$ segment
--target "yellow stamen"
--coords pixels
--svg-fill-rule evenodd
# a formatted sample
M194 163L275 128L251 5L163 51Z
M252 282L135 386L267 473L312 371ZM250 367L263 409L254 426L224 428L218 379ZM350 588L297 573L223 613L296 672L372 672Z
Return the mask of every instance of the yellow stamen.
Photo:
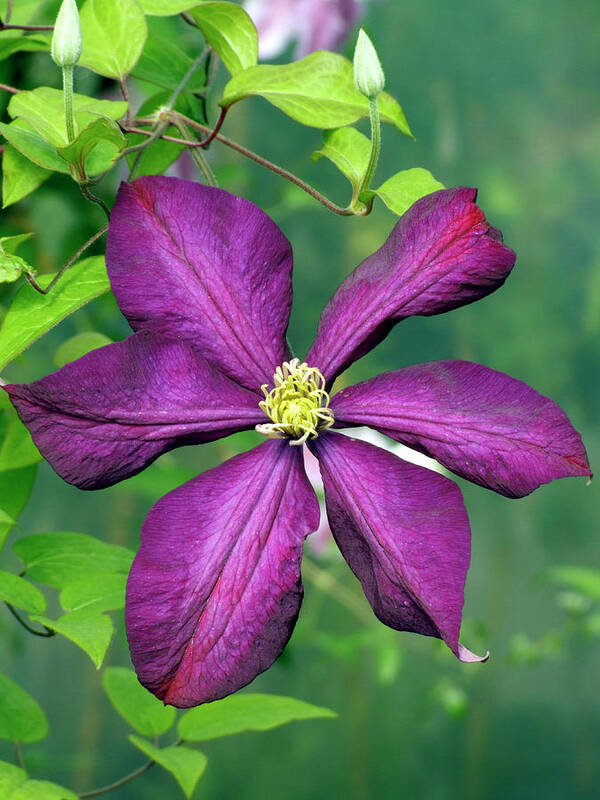
M267 383L261 387L266 399L258 405L273 422L257 425L256 429L259 433L274 438L290 438L290 445L302 445L309 439L317 438L319 432L332 426L334 422L333 412L328 408L330 398L325 390L326 380L319 370L304 363L300 363L299 359L292 359L276 369L273 379L273 387L270 391Z

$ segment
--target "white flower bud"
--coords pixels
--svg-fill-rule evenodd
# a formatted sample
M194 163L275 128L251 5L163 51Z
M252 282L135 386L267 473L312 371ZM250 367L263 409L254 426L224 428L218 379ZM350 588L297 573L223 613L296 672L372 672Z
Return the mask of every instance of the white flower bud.
M382 91L385 85L385 76L376 51L367 34L361 29L358 36L353 60L354 72L354 82L358 91L369 98L374 98Z
M56 19L51 46L51 54L54 61L59 67L73 67L79 59L82 51L82 39L79 14L75 0L63 0L62 4Z

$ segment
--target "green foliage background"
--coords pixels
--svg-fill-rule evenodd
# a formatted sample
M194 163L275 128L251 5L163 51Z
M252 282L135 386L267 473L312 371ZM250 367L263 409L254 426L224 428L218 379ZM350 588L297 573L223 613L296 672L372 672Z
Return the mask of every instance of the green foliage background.
M367 628L333 598L306 580L306 600L295 635L281 661L253 684L253 691L285 694L337 710L338 720L320 720L204 744L210 764L194 796L222 800L272 797L301 800L343 796L351 800L421 797L429 799L595 798L600 780L600 627L593 597L557 587L542 577L551 566L569 564L592 567L600 565L598 487L571 479L542 488L526 499L512 502L462 482L473 531L472 567L468 577L463 640L471 647L492 650L488 665L460 665L434 641ZM366 26L380 53L390 89L402 104L417 140L413 142L386 126L380 174L423 165L445 184L480 186L480 204L518 254L517 267L504 288L481 302L440 317L404 321L375 352L354 366L347 379L361 379L402 365L441 358L473 359L526 381L564 407L585 439L593 468L600 452L600 237L600 175L597 34L600 12L597 0L539 0L445 3L440 0L391 0L371 5ZM7 612L0 617L3 637L2 670L17 678L45 708L52 724L48 741L28 746L27 766L48 779L82 790L110 781L136 766L141 755L126 743L128 727L105 702L99 676L86 656L60 637L46 641L23 636ZM344 275L382 242L396 219L380 205L368 219L336 217L290 190L275 177L220 149L212 162L226 186L257 202L275 218L295 247L296 268L291 340L300 356L308 348L323 305ZM32 503L20 523L26 532L74 529L132 548L149 505L176 482L215 464L234 451L228 441L172 453L137 479L109 490L87 494L67 486L42 464ZM84 202L76 189L51 178L34 196L3 214L2 235L31 230L37 234L23 249L42 270L55 268L104 223L101 212ZM301 128L258 98L233 108L224 131L343 200L347 184L324 159L315 165L307 156L321 145L319 131ZM104 297L66 321L5 372L8 380L32 379L52 371L55 350L71 334L93 329L115 339L127 334L112 302ZM155 771L111 795L116 800L162 800L177 791L170 775ZM59 74L43 53L21 59L26 86L59 85ZM109 653L108 664L127 664L123 626ZM75 88L90 93L98 89L98 77L78 68ZM332 571L347 590L358 588L344 565L333 561ZM13 758L9 744L0 743L0 758ZM155 31L171 23L154 19Z

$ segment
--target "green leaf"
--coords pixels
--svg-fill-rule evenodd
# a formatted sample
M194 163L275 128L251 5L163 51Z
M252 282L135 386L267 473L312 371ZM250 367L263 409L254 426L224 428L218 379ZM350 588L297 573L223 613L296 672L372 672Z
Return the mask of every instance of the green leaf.
M320 707L292 698L273 695L257 694L238 694L197 707L186 713L179 719L178 730L181 738L188 741L202 741L238 733L249 730L260 731L271 729L295 720L338 717L336 713L326 708Z
M151 737L162 735L173 725L176 715L175 709L171 706L166 706L140 684L136 675L132 670L119 667L107 667L104 671L102 677L102 685L110 701L119 714L138 732L146 736Z
M151 175L162 174L175 161L179 158L185 147L176 143L160 139L144 150L136 168L136 177L143 175ZM128 142L130 146L134 146L144 141L146 137L134 134L128 134ZM138 153L133 152L127 155L126 159L130 167L132 166ZM172 134L180 137L180 132L176 131Z
M83 47L80 63L103 76L118 79L128 74L136 64L142 52L147 36L147 27L143 11L135 0L86 0L81 10L81 28L83 40Z
M545 580L552 583L567 587L570 589L581 593L596 600L600 600L600 570L586 567L564 565L552 567L545 571L544 576Z
M31 275L35 274L35 270L23 259L15 255L5 255L0 252L0 283L12 283L19 279L23 274L27 274Z
M354 128L349 127L323 132L323 144L320 150L316 151L312 154L312 160L317 161L323 157L327 158L348 178L356 192L359 188L366 173L370 156L371 144L369 138L364 135Z
M8 534L14 525L20 514L24 509L31 494L35 480L37 465L24 468L0 472L0 509L5 515L4 519L0 518L0 548L2 548Z
M28 284L23 285L16 293L0 328L0 370L34 342L57 324L82 306L109 290L110 287L103 256L95 256L79 261L64 274L53 289L46 295L39 294ZM39 276L38 283L43 287L47 286L53 278L53 274Z
M0 761L0 797L10 800L15 789L19 787L27 778L27 776L24 770L8 762Z
M16 35L3 35L0 39L0 60L7 59L16 52L25 51L40 51L49 50L51 38L50 34L38 33L40 34Z
M54 356L54 363L58 369L66 364L76 360L91 351L111 343L113 341L99 332L88 331L77 334L66 341L59 347Z
M443 184L436 180L428 170L421 168L414 168L399 172L386 181L377 189L372 191L395 213L400 216L406 212L412 204L424 196L444 188Z
M205 770L207 762L206 758L202 753L183 746L174 746L158 749L149 742L134 735L129 735L130 741L151 759L173 774L188 799L190 798L199 779Z
M16 119L11 124L0 123L0 132L7 141L23 156L38 166L48 171L54 171L68 174L69 170L65 161L59 156L55 147L49 143L24 120Z
M10 796L8 800L78 800L78 796L68 789L52 782L30 779L21 784Z
M48 87L39 87L31 91L24 91L12 96L7 109L10 116L22 118L49 143L55 147L59 147L69 144L66 128L64 106L64 95L62 91ZM76 131L80 131L100 116L113 120L117 120L124 116L127 110L127 103L120 101L99 100L95 98L75 93L73 97Z
M18 150L9 144L5 148L2 158L2 195L3 209L27 196L36 189L51 176L51 172L41 167L21 154Z
M232 75L256 65L258 60L258 36L256 28L246 11L241 7L228 2L204 2L190 10L190 14L194 19L207 42L216 52Z
M226 86L220 105L225 107L253 95L262 96L289 116L305 125L326 129L343 127L369 115L368 101L354 86L352 62L342 56L326 51L318 51L307 56L299 61L284 65L258 65L237 73ZM404 134L412 136L401 107L389 94L382 92L378 99L381 119L393 124Z
M0 249L9 254L15 254L22 243L31 239L34 234L31 232L16 235L0 237Z
M5 675L0 673L0 737L15 742L34 742L45 738L48 732L48 723L43 710L30 694Z
M76 611L83 608L100 612L121 609L125 604L125 594L127 575L123 573L95 572L87 576L79 578L66 584L60 593L60 602L65 611Z
M22 577L0 570L0 600L11 604L16 607L32 613L43 613L46 608L46 599L39 589Z
M126 145L127 141L116 123L104 117L98 117L82 130L72 143L62 147L57 148L57 152L73 167L74 176L83 181L86 177L98 175L108 170L115 164Z
M30 535L15 542L13 546L14 553L24 562L26 575L41 583L58 588L63 587L75 580L88 577L95 572L128 572L135 554L126 548L116 545L108 544L94 537L79 533L63 532L54 532Z
M138 0L140 5L145 14L156 16L169 16L178 14L191 8L197 4L200 0Z
M18 417L16 413L12 412L9 417L8 423L4 437L0 446L0 473L9 470L14 470L37 463L43 459L34 443L28 430Z
M150 36L147 41L141 56L132 73L133 77L169 90L175 89L193 64L193 60L176 44L169 40L154 36ZM205 85L205 74L202 68L198 67L185 87L187 91L201 91ZM143 112L137 116L144 116Z
M64 615L55 620L39 615L30 615L31 620L39 623L64 636L78 646L89 656L96 667L100 669L114 631L112 620L107 615L85 608Z

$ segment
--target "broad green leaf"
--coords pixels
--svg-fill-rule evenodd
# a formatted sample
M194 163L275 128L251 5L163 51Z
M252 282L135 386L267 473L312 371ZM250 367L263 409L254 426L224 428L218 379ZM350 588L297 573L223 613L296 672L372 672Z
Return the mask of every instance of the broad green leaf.
M173 90L178 86L181 80L193 65L193 60L176 44L169 40L154 36L149 36L141 56L132 73L133 77L166 89ZM202 68L198 66L186 86L186 91L201 91L205 84L205 74ZM144 116L143 112L137 116Z
M178 14L191 8L197 4L200 0L138 0L140 5L145 14L153 16L169 16Z
M431 193L444 188L443 184L436 180L428 170L421 168L413 168L397 173L386 181L377 189L372 191L395 213L400 216L406 212L417 200Z
M22 784L27 778L25 771L11 763L0 761L0 798L5 798L11 800L12 796L12 792Z
M7 800L78 800L78 796L68 789L57 784L47 781L29 779L22 783Z
M7 108L9 116L22 118L48 142L56 148L69 144L66 130L63 91L47 87L39 87L31 91L22 91L12 97ZM127 109L127 103L119 101L99 100L95 98L75 93L73 99L76 133L81 130L100 116L106 117L114 121L124 116Z
M147 36L147 27L143 11L135 0L86 0L81 9L81 27L83 42L83 47L80 64L89 68L103 76L117 79L126 75L132 70L141 55Z
M51 532L31 535L17 540L13 546L14 553L24 562L26 574L35 580L47 585L60 588L78 579L88 577L95 572L128 572L135 554L126 548L116 545L108 544L94 537L79 533L63 532Z
M44 181L50 177L51 172L28 159L12 146L7 144L2 156L2 203L4 208L17 202L27 196L41 185Z
M581 593L596 600L600 600L600 569L578 566L562 565L549 568L544 574L545 580L552 583L567 587L570 589Z
M371 146L370 139L351 126L329 131L324 131L322 148L312 154L312 160L317 161L323 157L328 158L350 181L355 191L358 190L367 170L370 156Z
M28 430L20 420L15 412L11 412L5 434L0 447L0 473L9 470L16 470L37 463L43 459L34 443Z
M16 235L0 237L0 250L2 250L6 253L15 254L21 244L30 239L34 234L31 232Z
M0 472L0 510L5 514L4 518L0 518L0 549L2 548L7 536L21 513L24 509L31 494L35 480L37 469L37 464L24 468Z
M104 671L102 677L102 685L112 704L119 714L137 731L145 736L152 737L162 735L173 725L176 715L175 709L171 706L166 706L140 684L135 673L131 670L119 667L107 667Z
M88 331L77 334L66 341L59 347L54 356L54 363L58 369L66 364L76 360L91 351L111 343L113 341L99 332Z
M244 9L229 2L204 2L190 10L190 14L194 19L206 40L222 60L231 75L238 73L257 64L258 56L258 34L253 22Z
M60 594L60 602L65 611L76 611L83 608L100 612L120 609L124 607L127 575L123 573L94 572L85 577L81 577L65 585Z
M129 735L130 741L151 759L173 774L185 794L189 799L199 779L205 770L207 762L206 757L198 751L182 746L172 746L160 749L156 748L149 742L134 735Z
M25 36L23 35L2 35L0 38L0 61L8 58L16 52L25 51L41 51L50 49L51 34L36 33Z
M66 637L84 651L91 659L95 666L99 669L103 661L114 631L112 620L106 615L86 608L63 615L56 620L40 615L30 615L30 619L43 625Z
M109 290L110 287L103 256L92 256L76 263L64 274L53 289L46 295L39 294L28 284L23 285L16 293L0 328L0 370L50 329L82 306ZM38 276L38 282L43 288L50 283L54 274Z
M0 570L0 600L11 604L11 605L29 612L38 614L44 612L46 608L46 599L39 589L22 577Z
M98 175L108 170L115 164L127 142L116 123L104 117L98 117L81 131L73 142L67 145L57 148L57 152L73 167L74 176L83 181L86 177Z
M46 717L42 709L29 693L5 675L0 673L0 737L15 742L34 742L45 738L48 732L48 725Z
M257 694L238 694L197 707L185 713L179 720L178 729L181 738L188 741L202 741L238 733L249 730L260 731L271 729L295 720L338 717L336 713L326 708L320 707L292 698L273 695Z
M255 95L262 96L289 116L305 125L326 129L343 127L369 115L368 101L354 86L352 63L343 56L326 51L318 51L307 56L299 61L283 65L258 65L242 71L233 76L226 86L219 105L226 107L245 98ZM382 121L391 122L405 135L412 136L401 107L389 94L384 92L379 95L379 108Z
M48 171L54 171L69 174L68 164L58 154L56 148L48 142L23 119L16 119L11 124L0 123L0 132L7 141L13 147L23 156L36 165Z

